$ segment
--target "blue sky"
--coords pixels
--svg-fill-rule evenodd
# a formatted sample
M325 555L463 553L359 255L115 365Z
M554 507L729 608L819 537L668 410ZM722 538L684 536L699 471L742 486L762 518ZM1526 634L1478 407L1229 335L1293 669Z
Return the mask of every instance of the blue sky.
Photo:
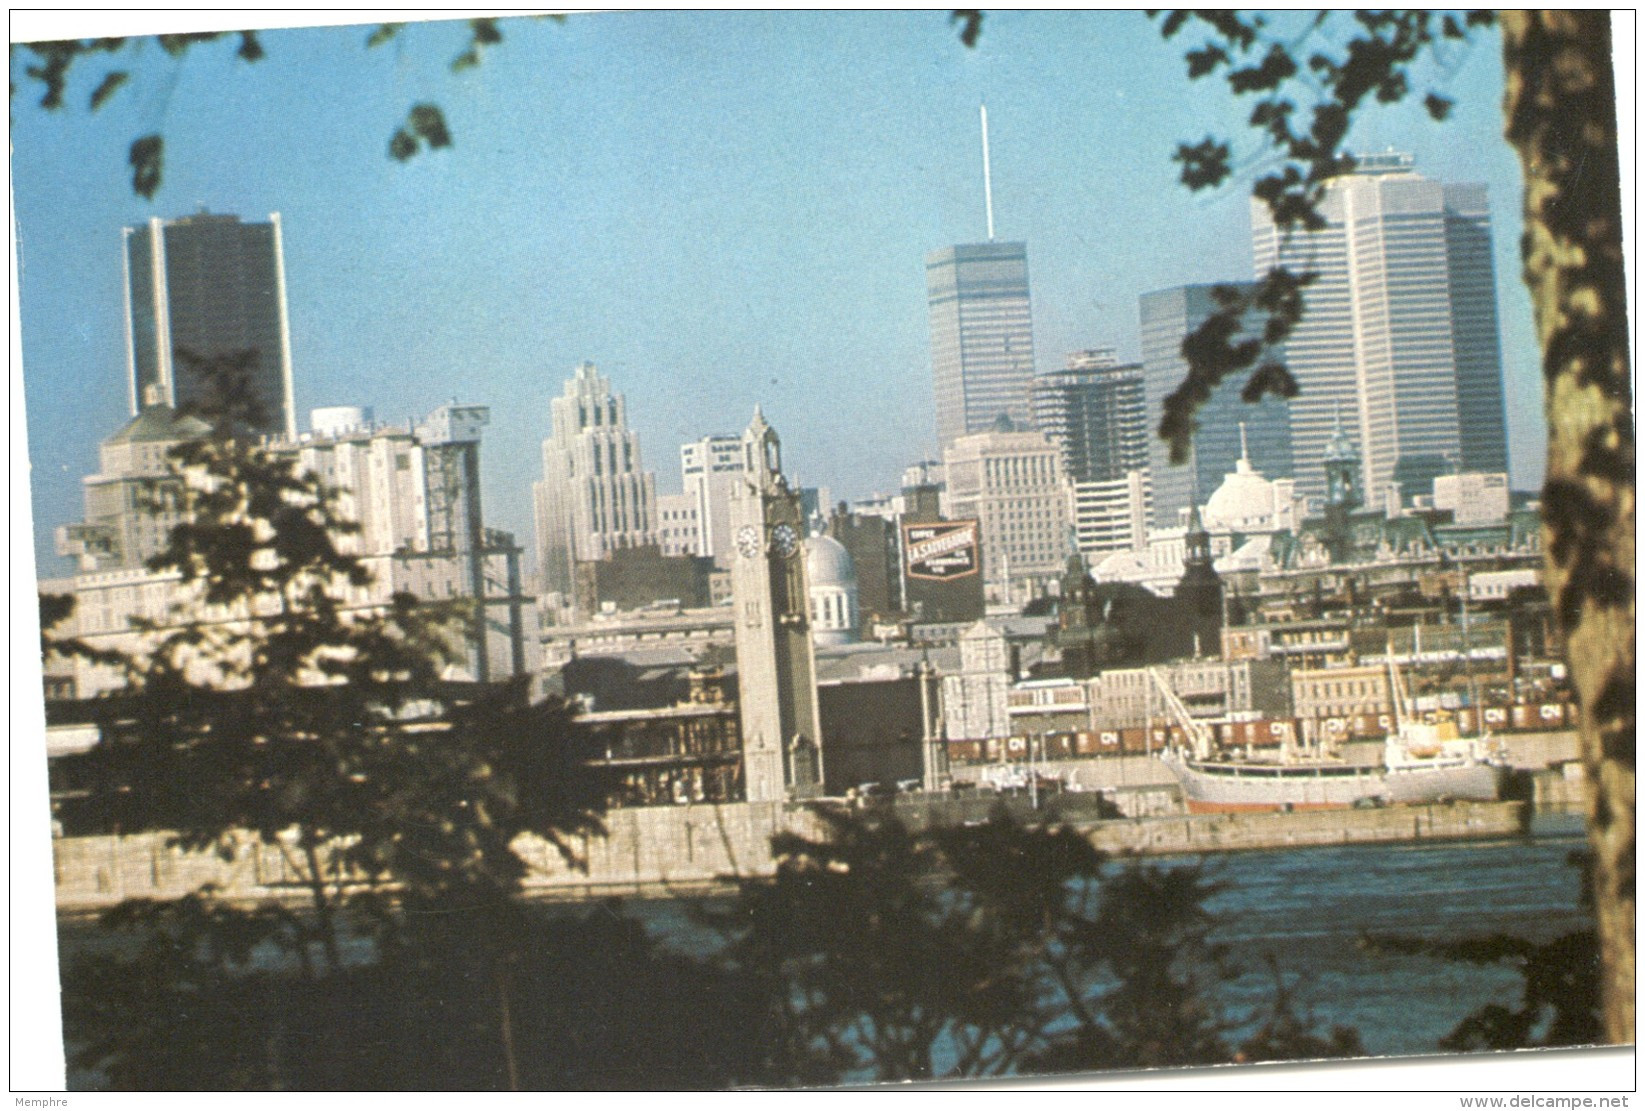
M61 572L50 531L81 514L80 478L96 469L96 445L127 419L119 228L207 208L251 219L282 212L298 413L327 404L370 404L382 420L419 415L452 397L493 407L483 455L488 518L528 540L531 490L552 398L580 360L594 360L622 392L661 491L678 490L678 444L706 433L740 431L758 401L781 434L798 480L849 498L894 489L903 466L935 449L922 261L929 249L984 238L977 107L989 103L997 235L1028 241L1039 366L1059 366L1066 351L1107 344L1137 354L1137 295L1170 285L1246 277L1250 270L1248 188L1264 157L1223 86L1184 79L1186 36L1167 44L1140 12L989 13L978 49L965 50L942 13L610 13L504 23L505 41L461 76L445 68L466 42L461 24L425 24L368 53L361 27L265 32L266 59L248 66L223 42L171 59L150 42L130 60L134 80L94 117L83 106L105 65L87 64L60 113L38 111L28 84L13 104L13 195L20 248L22 348L40 573ZM1515 487L1539 485L1544 447L1529 300L1517 277L1519 166L1501 137L1499 44L1488 32L1430 77L1459 102L1451 122L1435 125L1416 104L1366 113L1352 138L1360 149L1408 149L1427 176L1490 186ZM1175 183L1174 144L1211 133L1234 136L1243 174L1216 194L1195 196ZM455 148L396 164L385 155L388 136L413 102L437 100L455 133ZM131 139L157 129L167 137L166 183L151 203L131 194L124 158Z

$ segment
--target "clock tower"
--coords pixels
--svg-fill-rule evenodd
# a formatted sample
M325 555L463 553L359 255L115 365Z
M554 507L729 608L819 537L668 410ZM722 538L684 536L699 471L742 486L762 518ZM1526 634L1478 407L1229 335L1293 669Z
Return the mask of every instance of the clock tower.
M822 786L821 744L803 540L804 520L798 491L791 491L781 472L780 441L758 408L742 439L744 473L739 477L729 506L734 546L732 582L740 721L744 756L746 798L750 801L773 801L819 794Z

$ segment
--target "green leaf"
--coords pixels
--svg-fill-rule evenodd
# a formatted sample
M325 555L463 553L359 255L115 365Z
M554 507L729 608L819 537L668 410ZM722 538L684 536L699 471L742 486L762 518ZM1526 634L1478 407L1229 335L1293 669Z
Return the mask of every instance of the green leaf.
M1231 171L1229 164L1231 152L1228 143L1208 138L1197 144L1179 144L1174 160L1182 164L1181 179L1185 185L1194 190L1217 186L1228 177Z
M962 44L969 48L975 47L980 35L983 18L983 12L979 10L953 10L950 14L950 23L962 23L959 35Z
M426 142L430 148L441 148L451 146L452 140L441 110L433 104L421 103L411 109L408 120L412 130Z
M1448 118L1450 111L1453 106L1453 100L1431 92L1424 100L1424 105L1430 116L1437 121L1443 121Z
M1229 54L1219 46L1212 44L1197 50L1189 51L1185 56L1188 66L1188 76L1192 79L1197 79L1214 71L1216 67L1229 61Z
M158 134L150 134L133 141L129 151L128 160L133 170L132 186L135 193L150 200L161 184L163 161L163 138Z
M91 111L96 111L123 85L129 80L129 73L120 69L108 72L91 95L89 103Z
M377 47L387 42L399 34L406 24L399 22L388 22L380 25L371 32L367 39L365 44L368 49Z

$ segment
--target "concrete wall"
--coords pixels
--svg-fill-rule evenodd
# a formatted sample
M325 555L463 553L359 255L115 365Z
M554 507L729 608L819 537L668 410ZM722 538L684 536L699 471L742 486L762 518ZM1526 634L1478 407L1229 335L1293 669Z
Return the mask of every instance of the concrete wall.
M1099 849L1116 854L1201 853L1324 845L1505 836L1522 832L1530 814L1526 803L1466 803L1359 810L1186 815L1104 823L1089 830L1090 839Z
M822 824L808 811L770 802L711 806L636 808L610 813L606 838L577 838L573 848L587 860L587 872L572 869L552 846L531 838L519 847L534 869L526 886L533 895L568 898L615 893L651 893L701 889L733 876L767 875L775 868L768 842L780 830L819 837ZM1522 828L1528 811L1525 803L1469 804L1323 812L1222 814L1095 820L1096 797L1069 795L1047 802L1047 813L1084 827L1098 848L1118 854L1193 853L1330 844L1512 835ZM184 853L166 846L164 833L133 836L68 838L54 842L59 912L90 912L132 897L175 899L209 882L218 884L227 897L250 901L272 898L307 899L277 847L246 842L228 860L211 853ZM1130 814L1169 800L1164 791L1116 791L1109 797ZM982 820L998 800L981 798L960 801L976 814L943 814L942 820ZM923 824L912 803L900 808L913 826ZM1026 799L1007 801L1025 813Z

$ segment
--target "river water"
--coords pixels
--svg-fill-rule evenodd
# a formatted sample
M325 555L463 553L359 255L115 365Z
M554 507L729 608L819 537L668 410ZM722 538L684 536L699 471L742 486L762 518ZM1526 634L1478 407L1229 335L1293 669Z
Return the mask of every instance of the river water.
M1356 1029L1368 1053L1377 1056L1434 1054L1440 1039L1468 1013L1490 1002L1517 1005L1523 980L1513 969L1474 966L1427 957L1368 953L1357 943L1366 934L1397 934L1442 939L1501 932L1544 942L1592 922L1579 903L1579 873L1567 860L1585 845L1580 817L1554 816L1539 820L1531 836L1485 841L1342 846L1244 852L1206 858L1210 877L1226 885L1208 905L1222 920L1214 938L1228 947L1230 963L1239 974L1222 988L1231 1018L1253 1015L1272 1001L1274 980L1267 957L1276 958L1299 1010L1323 1029L1342 1024ZM715 936L693 921L688 908L675 900L632 900L625 907L674 948L700 954L717 944Z
M1353 1026L1372 1056L1424 1055L1438 1052L1437 1042L1468 1013L1490 1002L1516 1005L1523 980L1510 969L1477 967L1425 957L1367 953L1357 943L1364 934L1402 934L1441 939L1500 932L1545 941L1589 924L1590 918L1579 904L1579 875L1567 858L1585 845L1580 818L1557 816L1539 820L1531 835L1487 841L1320 847L1227 854L1206 858L1210 877L1225 886L1208 904L1221 921L1214 938L1226 946L1238 975L1221 988L1230 1017L1253 1016L1272 999L1273 978L1267 958L1272 954L1292 989L1297 1008L1323 1031L1333 1025ZM720 938L696 919L686 900L630 899L623 910L641 919L666 946L701 956L719 946ZM62 956L107 946L109 939L89 923L61 924ZM94 1077L70 1074L70 1088L97 1087Z

